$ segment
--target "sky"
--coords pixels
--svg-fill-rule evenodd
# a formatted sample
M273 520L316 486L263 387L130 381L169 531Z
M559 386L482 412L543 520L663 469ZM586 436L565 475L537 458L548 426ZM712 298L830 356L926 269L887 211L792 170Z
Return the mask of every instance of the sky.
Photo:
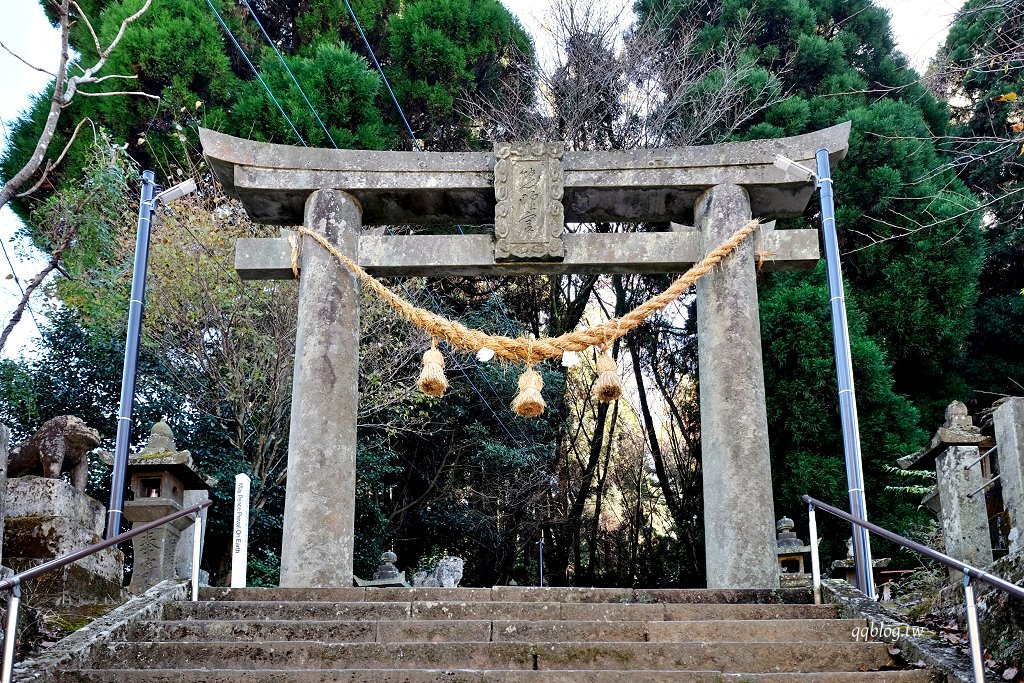
M8 123L30 106L32 97L42 91L51 77L28 66L7 52L13 52L32 65L53 72L58 61L59 33L47 22L38 0L0 0L3 17L0 27L0 42L7 50L0 48L0 90L4 95L0 100L0 147L6 145ZM923 70L943 40L949 25L963 0L875 0L890 12L892 27L898 46L918 70ZM27 283L41 267L42 259L30 246L16 238L19 223L8 207L0 213L0 237L14 265L14 271L23 284ZM507 7L518 16L522 24L538 43L542 58L548 0L504 0ZM20 295L7 263L0 253L0 329L5 326ZM5 356L14 357L30 346L39 334L30 316L26 315L19 324L3 352ZM623 6L632 6L632 0L607 0L603 5L611 12L618 12ZM32 306L41 323L45 312L45 302L36 296Z

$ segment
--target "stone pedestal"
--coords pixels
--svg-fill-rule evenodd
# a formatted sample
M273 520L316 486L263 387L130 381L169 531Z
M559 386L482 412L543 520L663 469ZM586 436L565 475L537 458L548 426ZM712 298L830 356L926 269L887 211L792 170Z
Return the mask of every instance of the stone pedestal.
M708 588L778 588L780 583L776 550L775 527L753 240L746 240L737 250L697 283L697 312L701 426L707 574ZM719 185L701 194L695 206L695 218L705 253L718 246L752 217L747 191L735 185Z
M980 450L976 447L955 446L946 449L936 460L937 489L941 505L941 519L947 554L975 567L984 567L993 561L985 496L984 492L979 490L985 482L981 466L977 461ZM962 578L961 572L951 570L951 575L954 580ZM968 495L976 491L973 496Z
M141 534L132 539L134 555L132 575L129 587L132 593L141 594L161 581L175 576L175 553L182 531L193 524L190 516L181 518ZM163 498L148 498L125 502L124 518L134 524L149 522L182 509L181 505L175 500Z
M1011 397L995 410L993 417L997 449L996 454L998 461L1003 501L1010 520L1010 527L1008 535L1010 555L1024 551L1024 397Z
M6 520L3 538L3 562L17 572L29 569L49 560L80 550L101 541L105 520L105 508L98 502L80 492L63 480L30 476L8 479L6 487ZM107 549L80 560L61 571L51 572L28 583L26 590L34 604L60 606L118 600L122 595L123 557L119 550Z
M280 586L285 587L352 587L353 578L356 428L358 401L359 339L359 282L320 245L306 236L302 241L301 274L283 532ZM361 225L361 210L355 198L343 192L318 189L306 202L305 226L323 235L345 253L355 257Z

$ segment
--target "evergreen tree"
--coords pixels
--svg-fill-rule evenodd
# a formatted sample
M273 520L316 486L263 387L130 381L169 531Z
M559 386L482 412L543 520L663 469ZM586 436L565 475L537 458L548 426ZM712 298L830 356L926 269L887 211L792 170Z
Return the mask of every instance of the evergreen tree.
M895 499L888 488L896 483L886 469L898 457L918 447L922 434L918 426L930 428L950 401L967 397L961 370L972 325L982 247L974 196L946 167L931 138L947 132L948 111L925 88L894 47L885 11L868 0L774 0L754 5L736 0L640 0L636 7L642 19L662 22L670 33L690 30L696 16L704 41L713 46L737 23L755 20L747 55L781 78L789 97L767 109L735 138L752 139L794 135L852 120L849 154L834 171L838 229L847 289L869 508L899 530L922 518L901 514L917 501ZM797 496L808 491L844 506L846 501L826 286L822 264L811 274L766 276L760 286L766 383L769 394L769 420L778 513L802 514ZM782 222L779 227L819 228L818 202L812 201L802 219Z
M954 156L952 164L961 179L981 197L986 217L984 221L985 261L980 280L977 325L971 338L967 373L976 402L981 408L1001 393L1020 395L1024 390L1024 228L1024 91L1024 64L1021 60L1021 36L1024 31L1024 3L971 0L962 7L933 68L938 87L954 104L954 127L941 142Z

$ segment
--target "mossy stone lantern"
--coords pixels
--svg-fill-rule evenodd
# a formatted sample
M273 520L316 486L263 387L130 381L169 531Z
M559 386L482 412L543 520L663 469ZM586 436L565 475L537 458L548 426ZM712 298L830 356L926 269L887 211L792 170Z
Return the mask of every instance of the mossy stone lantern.
M125 502L124 518L133 523L148 522L180 510L208 497L208 491L216 484L216 480L207 479L195 467L189 451L177 449L172 431L167 423L161 420L153 426L147 446L139 453L129 457L127 470L133 499ZM193 518L188 516L144 533L133 540L134 562L130 590L137 593L142 592L160 581L175 577L175 551L183 531L192 526Z

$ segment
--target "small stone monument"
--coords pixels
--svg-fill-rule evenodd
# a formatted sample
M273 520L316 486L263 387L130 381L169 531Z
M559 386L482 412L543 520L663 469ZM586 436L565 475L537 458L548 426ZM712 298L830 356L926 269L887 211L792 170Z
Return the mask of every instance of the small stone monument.
M990 524L995 521L998 540L999 525L1006 519L998 504L1003 501L1008 509L1014 500L1014 495L1007 495L1006 482L1013 479L1012 472L1003 471L1005 451L1010 450L1001 443L994 457L989 457L996 442L989 433L975 425L965 405L955 400L946 408L944 421L925 448L898 461L901 466L908 469L935 471L935 485L922 500L922 505L934 514L941 524L946 553L970 565L984 567L992 562L1000 545L993 543ZM949 569L951 580L956 585L963 579L960 571ZM989 500L988 492L995 492L994 500ZM1001 491L993 483L1003 487Z
M400 575L394 564L397 560L397 556L394 552L386 551L381 556L382 563L372 577L376 581L382 580L395 579Z
M130 457L127 470L134 499L125 502L124 518L133 523L149 522L208 499L210 490L218 481L202 476L196 468L189 451L177 449L172 430L166 422L162 420L153 425L147 446L139 453ZM134 593L140 593L163 580L179 576L188 577L191 572L191 551L193 518L189 515L133 538L134 562L130 590Z
M916 452L899 459L898 464L905 469L930 470L934 468L936 457L952 446L958 446L988 448L994 445L994 440L982 434L980 428L974 425L965 405L959 401L955 401L947 406L943 423L932 437L928 445Z
M809 568L811 546L804 543L793 530L795 525L793 520L785 516L777 522L776 528L778 532L776 542L776 552L780 568L780 579L782 588L793 588L811 586L811 578Z
M18 446L11 449L9 463L7 457L7 429L0 425L0 454L11 475L4 483L0 472L3 524L3 563L16 572L24 571L50 560L85 548L102 540L106 510L100 503L84 494L88 451L99 445L99 434L75 416L62 416L48 421L37 433ZM68 566L64 571L49 573L30 582L26 587L35 606L57 607L120 600L122 592L123 555L115 549L105 549ZM61 479L61 473L70 469L75 486Z
M793 530L796 526L793 520L785 516L777 521L777 554L782 572L789 574L805 574L807 565L810 560L811 546L804 543Z
M410 587L406 581L404 572L399 572L394 564L397 560L397 556L394 552L386 551L380 556L381 564L378 569L374 574L372 580L364 580L357 577L353 577L358 587Z
M829 571L829 577L834 578L843 579L852 585L856 585L856 568L854 555L853 542L853 538L848 538L846 542L847 548L847 555L845 559L839 560L834 560ZM873 558L872 563L872 577L876 584L878 583L877 577L875 576L876 570L888 567L892 558Z

